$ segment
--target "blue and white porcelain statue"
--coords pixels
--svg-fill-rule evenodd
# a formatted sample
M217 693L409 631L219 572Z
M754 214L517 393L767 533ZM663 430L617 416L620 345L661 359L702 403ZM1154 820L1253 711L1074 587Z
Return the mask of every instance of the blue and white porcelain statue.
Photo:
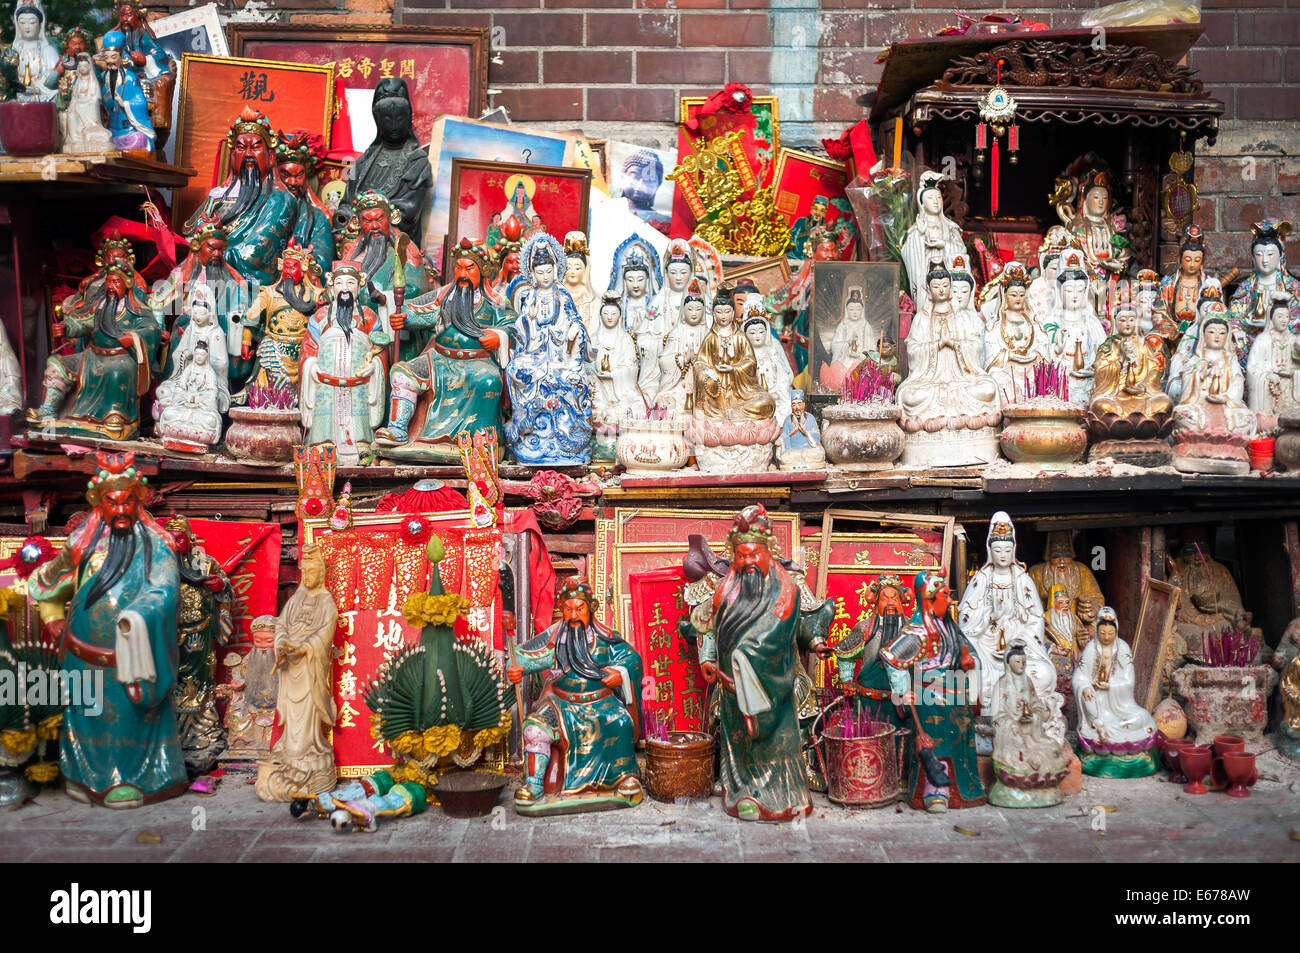
M524 465L551 467L584 465L590 462L592 433L592 402L583 367L587 346L585 326L572 298L556 281L566 261L561 244L551 236L540 232L525 243L521 253L521 277L530 285L522 300L517 318L510 330L511 354L504 372L513 414L505 429L508 448L516 460Z

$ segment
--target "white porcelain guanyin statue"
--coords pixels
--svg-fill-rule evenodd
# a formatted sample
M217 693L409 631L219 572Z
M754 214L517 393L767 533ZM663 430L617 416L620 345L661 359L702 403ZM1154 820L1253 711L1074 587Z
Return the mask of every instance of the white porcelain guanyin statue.
M1017 261L1007 262L997 279L996 308L994 322L986 329L984 341L985 368L997 382L1004 399L1013 399L1026 391L1026 380L1038 362L1046 360L1048 342L1047 335L1033 319L1029 310L1027 289L1029 283L1025 268Z
M1156 727L1153 717L1134 699L1135 669L1131 648L1118 635L1117 615L1112 607L1102 607L1098 612L1097 637L1086 645L1072 676L1071 685L1078 711L1078 748L1083 772L1092 776L1122 778L1144 777L1156 771Z
M189 297L189 321L173 353L171 376L156 387L154 411L158 433L167 447L188 452L205 452L222 438L222 415L230 408L227 337L217 320L213 294L208 285L195 285Z
M997 428L1001 421L1001 400L997 382L983 370L983 326L973 311L959 312L952 304L952 281L946 267L934 262L928 271L926 300L913 319L906 343L910 372L896 393L901 412L901 425L907 436L901 461L904 466L956 466L990 462L997 457Z
M1067 248L1062 254L1057 280L1057 293L1055 309L1043 326L1049 337L1048 354L1050 359L1064 366L1068 377L1070 401L1085 408L1091 400L1093 386L1093 366L1097 349L1106 337L1106 332L1094 309L1089 276L1082 251L1076 248Z
M1181 399L1174 409L1174 467L1185 472L1244 474L1250 472L1246 444L1258 432L1257 414L1244 403L1245 379L1231 343L1228 315L1221 302L1216 302L1208 310L1200 325L1195 352L1183 369Z
M1049 318L1055 306L1057 290L1056 279L1059 272L1061 253L1071 244L1072 236L1063 225L1053 225L1047 232L1038 250L1039 272L1028 285L1028 305L1030 313L1041 328Z
M60 78L56 97L62 141L61 152L71 154L90 154L110 151L114 148L112 138L103 121L102 114L103 104L101 88L90 53L81 52L77 55L75 68L64 73Z
M653 400L653 405L667 410L670 417L679 418L683 416L690 401L688 397L693 391L692 364L711 328L711 319L704 289L698 280L692 280L679 310L679 318L675 326L665 337L659 356L658 388Z
M1007 512L999 511L993 515L987 537L987 562L970 580L959 605L958 616L960 628L975 650L979 662L981 702L987 712L991 707L994 688L1004 671L1006 651L1017 640L1024 644L1026 671L1044 705L1043 730L1058 744L1063 744L1065 727L1062 711L1063 699L1056 689L1057 672L1046 647L1044 612L1034 581L1024 567L1017 562L1015 529Z
M7 415L21 409L23 404L23 391L21 371L17 357L10 343L4 328L0 325L0 416Z
M927 276L932 262L948 263L959 257L963 260L970 260L963 240L960 227L946 217L943 211L943 200L940 184L945 176L929 170L921 174L917 193L918 211L915 221L908 229L902 249L902 257L919 314L928 304Z
M767 316L749 309L741 327L754 349L760 388L773 396L776 402L776 420L784 421L791 415L791 395L794 375L785 352L771 330Z
M596 426L596 442L597 446L607 443L610 456L612 452L620 421L629 413L644 418L647 408L638 383L637 352L635 340L623 326L620 298L610 295L602 300L594 332L587 340L587 367L593 402L592 418Z
M1295 349L1300 339L1290 328L1290 296L1274 297L1268 312L1265 325L1251 345L1246 370L1246 402L1257 415L1276 417L1281 402L1300 400L1300 391L1297 387L1297 366Z

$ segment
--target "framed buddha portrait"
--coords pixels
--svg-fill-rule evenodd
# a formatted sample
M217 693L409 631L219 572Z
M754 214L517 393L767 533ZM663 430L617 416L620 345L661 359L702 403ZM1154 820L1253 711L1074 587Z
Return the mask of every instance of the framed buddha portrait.
M814 263L814 286L810 310L808 351L811 394L819 396L840 396L849 373L866 358L870 358L892 373L899 373L899 356L902 350L899 329L899 265L895 262L818 262Z

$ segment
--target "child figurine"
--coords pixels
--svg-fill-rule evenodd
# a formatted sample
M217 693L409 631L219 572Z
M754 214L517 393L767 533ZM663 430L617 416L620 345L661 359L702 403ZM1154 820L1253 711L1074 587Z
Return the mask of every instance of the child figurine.
M1061 803L1063 799L1060 782L1069 773L1069 764L1060 745L1048 738L1044 730L1045 706L1025 671L1026 655L1024 642L1012 643L1006 654L1006 669L994 688L992 714L994 730L993 763L996 779L989 793L989 803L1002 807L1021 808L1046 807Z

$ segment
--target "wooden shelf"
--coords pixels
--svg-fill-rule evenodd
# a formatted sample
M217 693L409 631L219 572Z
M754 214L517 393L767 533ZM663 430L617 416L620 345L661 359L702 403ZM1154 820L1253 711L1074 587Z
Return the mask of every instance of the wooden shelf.
M161 188L184 187L196 173L193 169L166 164L136 153L111 153L76 155L55 154L24 157L0 156L0 187L11 184L38 183L45 185L64 183L92 184L101 187L105 185L146 185Z

